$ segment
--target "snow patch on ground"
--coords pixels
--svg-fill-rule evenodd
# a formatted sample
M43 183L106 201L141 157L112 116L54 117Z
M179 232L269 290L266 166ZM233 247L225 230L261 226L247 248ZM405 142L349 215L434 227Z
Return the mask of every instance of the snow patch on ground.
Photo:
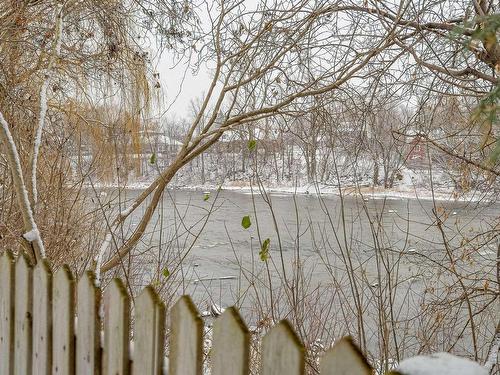
M393 188L371 187L367 186L363 187L352 186L340 187L321 184L308 184L301 186L264 186L266 192L276 194L322 195L327 196L332 195L357 196L372 199L412 199L446 201L459 201L468 202L487 201L482 193L475 192L458 194L451 189L442 189L438 188L433 191L428 189L414 187L401 185ZM149 187L151 183L143 182L132 182L122 186L111 183L94 183L95 187L101 189L121 187L132 190L143 190ZM253 191L256 194L260 193L258 187L238 182L238 184L227 183L222 185L221 190L234 191L249 194ZM180 185L170 184L169 188L205 192L219 189L219 186L213 184L195 185Z
M370 186L369 181L361 180L355 184L343 181L339 190L338 184L326 183L310 183L303 181L298 181L297 186L284 183L264 183L265 191L273 194L328 195L360 196L366 199L412 199L446 201L459 201L468 202L489 201L482 191L458 192L451 186L441 171L433 171L433 184L431 185L426 171L418 171L403 167L400 171L401 179L391 188L385 188L381 186ZM259 194L258 186L251 187L247 179L245 180L227 181L220 186L213 183L197 184L185 184L173 181L169 184L169 188L206 192L219 189L249 194L253 192ZM121 186L111 183L93 183L95 187L104 189L122 187L134 190L143 190L149 187L154 180L150 178L143 178Z
M498 362L498 356L500 348L500 332L497 332L494 338L490 348L487 360L485 364L485 368L490 372Z
M402 361L397 369L397 371L403 375L488 375L487 370L475 362L449 354L449 353L442 352L429 355L416 356Z

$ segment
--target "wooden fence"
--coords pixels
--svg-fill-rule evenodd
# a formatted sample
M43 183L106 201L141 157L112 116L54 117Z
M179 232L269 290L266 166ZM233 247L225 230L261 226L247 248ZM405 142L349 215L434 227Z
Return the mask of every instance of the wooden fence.
M131 300L121 280L115 278L108 286L101 301L101 290L95 286L93 274L87 271L76 283L68 267L63 267L53 274L47 262L42 262L32 269L26 257L20 256L16 260L8 251L0 256L0 374L18 375L71 374L135 375L162 374L168 360L168 375L198 375L203 373L203 322L189 297L184 295L172 308L169 331L169 352L167 358L164 353L165 335L165 309L152 287L146 287L134 302L134 329L131 333ZM214 321L209 362L211 375L249 374L250 339L248 330L235 308L230 308ZM305 351L297 336L286 321L282 321L271 329L262 339L260 373L264 375L304 375ZM346 338L341 340L320 359L321 375L365 375L373 372L350 339ZM99 313L102 303L104 308L103 323Z

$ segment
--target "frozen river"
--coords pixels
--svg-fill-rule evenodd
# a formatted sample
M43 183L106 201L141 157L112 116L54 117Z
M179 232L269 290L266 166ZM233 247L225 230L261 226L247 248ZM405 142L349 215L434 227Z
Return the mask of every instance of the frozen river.
M273 194L267 196L231 191L211 192L207 200L204 191L168 190L136 256L141 260L144 283L149 282L153 274L163 272L170 280L167 284L176 291L171 294L190 293L201 310L214 303L221 306L238 305L251 324L257 324L264 310L277 309L276 304L315 298L329 298L341 307L343 299L351 301L353 296L351 274L356 280L360 304L374 306L385 298L392 299L400 321L418 314L430 288L446 288L439 279L452 281L453 277L442 268L449 263L450 256L463 259L466 253L468 271L474 272L479 281L494 274L497 243L495 239L487 240L475 236L491 229L498 217L500 207L495 204L456 202L436 202L412 199L366 199L351 197L305 195ZM270 238L268 269L260 258L261 242ZM126 190L120 198L126 200L135 197L140 191ZM133 230L140 216L138 211L124 229ZM249 215L252 223L248 230L241 227L242 217ZM313 297L313 291L330 291L322 297ZM436 213L442 222L442 231L436 226ZM342 296L335 296L332 290L342 290ZM285 281L293 286L287 290L282 287ZM444 244L443 235L447 239L448 251ZM270 291L275 288L274 297Z

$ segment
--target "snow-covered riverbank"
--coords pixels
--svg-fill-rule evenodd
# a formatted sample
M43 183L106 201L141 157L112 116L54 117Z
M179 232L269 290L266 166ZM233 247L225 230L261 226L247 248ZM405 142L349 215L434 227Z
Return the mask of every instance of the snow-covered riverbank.
M456 191L457 182L452 180L447 172L441 169L434 169L431 175L427 169L412 169L405 167L401 167L398 174L393 183L393 187L373 186L373 177L368 173L347 173L339 174L336 180L331 180L314 183L309 183L306 177L299 172L293 180L280 181L267 171L263 177L259 175L266 191L273 194L340 196L359 196L365 199L405 199L432 200L450 202L491 202L496 200L496 195L492 186L486 181L476 181L474 186L482 186L482 189L472 189L467 192ZM251 173L244 173L230 179L228 178L223 181L215 175L208 179L202 185L198 174L199 170L180 172L168 185L168 189L179 189L204 192L222 189L246 194L259 193L258 185L250 186ZM139 190L147 189L157 176L157 173L152 173L138 177L130 176L129 181L124 187L128 189ZM117 184L101 183L93 185L100 188L117 188Z
M426 200L471 202L492 201L492 196L480 191L474 191L460 194L452 189L440 188L433 189L434 191L420 187L414 187L405 184L390 188L363 186L351 186L341 187L322 184L308 184L300 186L289 186L285 185L275 186L265 186L264 188L267 193L293 195L293 194L319 196L317 195L331 196L329 195L341 196L359 196L365 199L413 199ZM240 181L231 183L231 182L220 185L209 184L199 185L184 185L170 184L169 188L174 189L178 189L191 191L212 192L218 189L226 190L248 194L254 193L259 195L259 187ZM95 188L124 188L134 190L142 190L147 188L151 183L146 181L140 182L132 182L122 186L110 183L94 183Z

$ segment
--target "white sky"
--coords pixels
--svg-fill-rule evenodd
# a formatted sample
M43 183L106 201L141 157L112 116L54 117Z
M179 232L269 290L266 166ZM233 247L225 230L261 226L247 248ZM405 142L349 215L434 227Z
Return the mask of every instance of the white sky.
M193 72L191 68L187 66L186 60L179 62L174 57L172 52L165 50L162 55L156 62L156 71L160 73L161 94L160 98L160 106L155 116L159 115L163 121L173 118L178 119L192 117L191 102L203 97L210 85L210 69L206 66L202 66L198 72ZM209 24L209 20L207 14L200 14L202 24ZM257 2L254 0L244 0L246 6L255 6ZM415 98L408 98L407 105L412 106L416 105L411 100ZM153 50L152 56L156 55Z
M209 69L206 67L195 74L190 68L186 69L186 63L180 63L175 66L171 54L165 52L157 64L157 70L160 74L160 81L163 99L160 110L163 118L179 117L177 118L188 117L191 115L190 111L191 101L202 97L209 87L210 81L210 76Z
M186 71L186 62L176 65L172 54L166 49L157 63L157 70L160 74L160 81L162 88L163 102L160 111L163 114L162 119L175 117L176 118L187 118L192 116L191 109L191 101L198 99L203 98L209 87L211 82L211 76L209 67L205 66L201 67L199 72L195 73L189 68ZM211 18L216 17L218 10L213 6L217 3L213 0L202 0L197 2L198 6L198 16L201 22L203 28L209 28L212 23ZM242 3L246 9L255 9L260 1L266 0L243 0Z

